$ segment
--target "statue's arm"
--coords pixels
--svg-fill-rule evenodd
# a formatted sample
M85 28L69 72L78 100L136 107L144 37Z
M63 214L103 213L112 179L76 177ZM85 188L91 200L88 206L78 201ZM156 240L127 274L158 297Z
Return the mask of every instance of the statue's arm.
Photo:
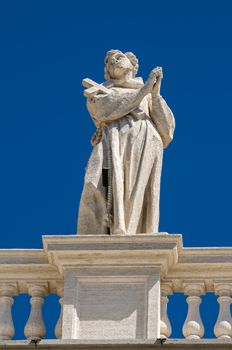
M150 100L149 106L150 111L150 115L161 137L163 142L164 148L166 148L169 144L172 141L175 127L175 120L172 112L165 101L160 94L161 83L163 76L162 68L160 67L157 73L157 78L156 82L153 87L152 92L149 96Z
M87 107L96 125L103 123L109 123L116 120L120 119L128 114L138 107L143 99L147 95L151 92L153 87L156 80L156 69L151 71L151 72L147 81L145 85L137 89L133 89L125 91L113 91L110 93L99 95L93 96L87 99Z
M150 100L150 115L154 123L155 124L164 144L164 148L166 148L172 140L173 138L175 127L175 121L174 116L171 110L168 106L166 102L161 95L151 95Z
M149 89L145 84L142 88L134 90L133 93L123 93L123 95L117 97L117 103L113 111L112 112L102 116L99 119L103 122L111 122L120 119L125 116L131 112L140 105L141 102L148 93L149 95Z

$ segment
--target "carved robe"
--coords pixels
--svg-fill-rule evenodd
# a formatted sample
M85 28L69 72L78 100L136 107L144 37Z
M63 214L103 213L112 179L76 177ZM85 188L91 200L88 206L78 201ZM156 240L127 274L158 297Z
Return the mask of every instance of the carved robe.
M173 115L163 98L159 96L154 98L149 94L143 98L139 106L140 110L136 109L131 111L127 110L127 106L138 90L133 88L112 87L109 94L97 96L88 100L87 107L97 127L104 124L104 129L102 139L93 149L87 168L84 183L84 187L80 203L78 222L78 234L104 234L108 231L105 223L107 215L112 215L112 221L110 229L111 234L158 233L160 185L163 151L172 140L175 124ZM106 195L106 189L103 185L102 168L110 169L110 199Z

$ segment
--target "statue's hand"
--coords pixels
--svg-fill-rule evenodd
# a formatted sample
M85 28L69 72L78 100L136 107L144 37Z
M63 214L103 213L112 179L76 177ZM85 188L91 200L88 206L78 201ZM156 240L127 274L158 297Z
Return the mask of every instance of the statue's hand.
M158 96L160 95L161 81L163 77L162 67L158 67L155 69L156 73L155 71L156 77L156 81L154 85L153 86L152 91L152 95L153 97Z
M154 69L154 70L156 77L156 78L161 80L163 78L163 74L162 67L159 67L159 66Z
M161 67L157 67L151 71L148 79L145 85L148 91L148 93L151 93L154 87L158 81L162 79L163 75L162 74L162 69Z
M150 73L148 79L145 84L146 89L149 94L151 92L154 85L156 81L156 69L153 69Z
M153 97L160 96L161 81L163 78L163 71L161 67L157 67L156 69L155 67L156 74L155 72L156 76L156 81L154 85L153 86L152 91L152 95Z

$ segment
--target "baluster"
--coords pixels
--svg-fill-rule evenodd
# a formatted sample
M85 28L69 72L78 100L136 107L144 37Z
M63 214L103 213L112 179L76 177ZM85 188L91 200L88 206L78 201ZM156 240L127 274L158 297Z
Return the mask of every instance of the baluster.
M59 318L56 325L55 330L55 334L57 339L61 339L62 337L62 330L63 312L63 301L64 289L63 285L61 285L57 287L57 294L61 296L59 300L60 306L60 313Z
M14 301L12 297L18 294L17 288L16 284L12 283L0 283L0 340L7 340L11 339L14 335L14 326L12 318L11 308Z
M172 294L172 290L171 285L167 283L163 283L162 285L161 283L161 312L160 331L160 338L166 338L170 337L172 331L170 323L168 316L167 309L167 305L169 301L167 295L171 295Z
M46 331L42 315L42 306L44 302L43 296L47 295L47 284L45 283L40 283L42 284L38 284L28 285L29 295L31 295L30 303L31 305L31 309L29 318L25 326L24 331L26 338L31 339L41 339L45 337Z
M219 304L219 314L216 323L214 327L214 333L217 338L222 339L227 339L225 338L231 339L232 337L232 321L230 309L232 289L232 284L221 284L217 283L215 285L214 284L215 294L219 295L218 299L217 300Z
M185 283L183 284L184 288L184 292L186 296L187 294L188 296L186 300L188 304L188 312L187 317L183 326L183 333L186 339L199 339L203 337L204 333L204 327L201 319L199 305L200 307L201 300L200 295L204 294L204 285L201 283L192 284L194 283L189 284Z

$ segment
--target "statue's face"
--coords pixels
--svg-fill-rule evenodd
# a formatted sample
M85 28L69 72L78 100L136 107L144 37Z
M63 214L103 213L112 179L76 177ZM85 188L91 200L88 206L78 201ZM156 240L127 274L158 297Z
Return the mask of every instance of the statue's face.
M116 53L110 58L109 63L109 70L110 74L113 79L123 79L128 73L132 71L133 67L130 61L125 54L121 53Z

